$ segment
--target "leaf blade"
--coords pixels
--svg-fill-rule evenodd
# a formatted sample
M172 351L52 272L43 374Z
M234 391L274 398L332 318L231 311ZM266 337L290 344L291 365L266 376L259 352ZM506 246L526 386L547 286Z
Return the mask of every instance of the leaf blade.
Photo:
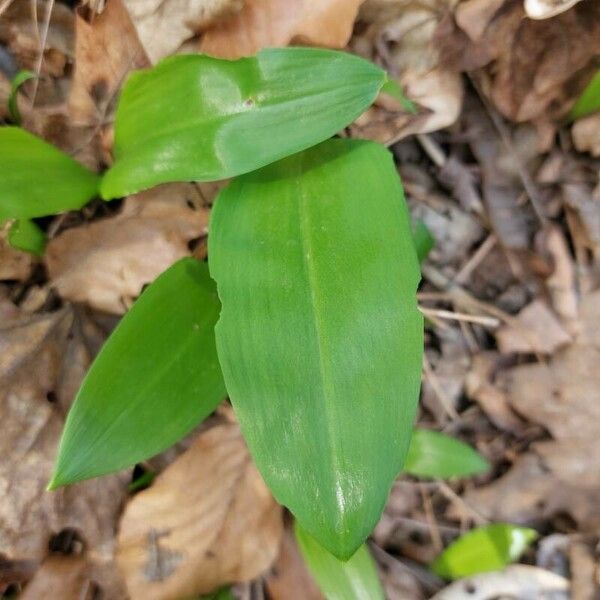
M377 573L375 565L366 545L362 545L348 561L342 561L338 559L321 546L295 522L294 527L297 544L310 571L327 600L346 600L351 598L355 600L384 600L384 594Z
M88 170L66 154L37 137L17 127L0 127L0 163L2 167L0 178L0 218L13 218L26 219L45 216L69 210L79 209L97 193L99 179L97 175Z
M336 556L347 559L364 541L379 518L392 483L401 468L408 444L419 390L423 336L423 318L417 310L415 292L420 275L402 191L390 154L378 144L354 140L333 140L233 181L220 195L213 210L209 239L209 262L224 307L216 331L218 352L229 394L254 459L276 498L292 511L304 529Z
M458 477L463 477L480 473L488 469L490 465L478 452L466 444L447 435L432 430L417 428L413 433L404 467L406 473L419 477L443 478Z
M67 419L50 488L54 488L121 469L160 452L182 437L211 412L226 395L216 354L213 329L218 316L219 303L206 265L189 258L183 258L162 274L140 297L110 337L87 374ZM129 358L131 347L137 348L137 354Z
M105 199L126 195L168 181L202 181L223 179L253 170L327 139L356 118L374 99L386 80L385 72L369 62L349 54L312 48L265 49L254 57L230 61L199 55L176 56L162 61L153 69L134 73L126 84L117 109L115 133L115 164L104 176L100 191Z
M434 573L446 579L457 579L489 571L500 570L512 562L518 560L527 547L537 538L538 533L534 529L501 523L490 525L474 529L462 536L445 549L435 560L431 567Z

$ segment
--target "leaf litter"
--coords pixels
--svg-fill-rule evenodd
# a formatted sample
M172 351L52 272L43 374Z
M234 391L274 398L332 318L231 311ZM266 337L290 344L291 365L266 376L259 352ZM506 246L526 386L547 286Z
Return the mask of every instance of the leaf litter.
M398 478L370 543L388 597L408 599L477 597L558 598L592 599L599 585L600 495L597 430L600 299L600 179L598 113L568 124L564 118L598 67L600 15L593 0L374 0L312 3L301 0L92 0L75 11L62 2L0 2L0 118L7 120L6 100L17 69L33 69L40 77L23 85L17 97L25 128L47 139L92 168L101 169L112 163L112 124L115 100L129 72L173 53L202 51L228 57L248 55L263 47L292 44L347 48L384 66L418 107L416 115L407 115L385 94L347 130L349 134L386 143L394 154L413 215L426 221L438 243L424 265L419 300L432 316L426 331L427 356L419 425L445 431L476 447L492 464L491 472L466 480L442 482ZM0 238L0 416L3 424L0 523L0 591L26 598L177 598L206 593L228 583L239 598L320 598L278 508L252 465L228 408L172 450L142 466L159 474L147 491L130 492L131 471L50 493L45 490L64 417L87 366L116 321L148 283L182 255L205 258L208 216L216 186L164 185L112 204L93 203L81 211L40 221L50 240L42 262L8 246L3 228ZM440 549L470 527L493 520L533 526L542 534L536 549L502 573L483 574L446 586L426 569ZM44 48L39 47L46 14L49 18Z

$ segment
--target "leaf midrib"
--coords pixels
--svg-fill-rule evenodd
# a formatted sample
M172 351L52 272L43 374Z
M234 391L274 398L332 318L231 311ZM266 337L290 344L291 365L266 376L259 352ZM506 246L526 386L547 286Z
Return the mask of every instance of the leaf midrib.
M335 386L329 374L331 370L326 363L329 355L326 340L323 336L323 324L325 320L320 312L318 275L314 259L308 204L310 200L302 183L302 176L306 174L303 165L304 154L298 158L298 208L302 254L302 261L308 281L310 296L310 305L315 332L319 366L319 372L324 401L324 408L326 424L327 443L333 469L333 486L335 497L335 501L341 513L344 513L344 499L341 495L342 487L337 475L340 471L339 466L339 458L332 440L338 439L331 401L335 396Z

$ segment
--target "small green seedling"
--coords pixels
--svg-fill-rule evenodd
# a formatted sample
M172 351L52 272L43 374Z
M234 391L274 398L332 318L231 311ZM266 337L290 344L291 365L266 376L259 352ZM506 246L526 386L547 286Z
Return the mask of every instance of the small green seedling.
M445 549L436 559L431 567L435 574L446 579L457 579L474 575L483 572L499 570L518 560L526 549L535 541L538 535L535 530L514 525L498 523L474 529L462 536Z
M420 433L408 452L419 392L424 323L416 304L419 263L402 187L389 151L374 142L330 138L358 117L383 89L398 96L398 90L381 69L358 57L328 50L291 48L266 50L252 57L231 62L197 55L173 57L128 78L117 107L113 166L100 178L42 140L16 127L0 127L0 218L20 221L80 208L99 193L106 201L167 182L234 178L217 198L210 221L209 266L190 259L180 260L148 287L114 331L89 371L71 409L61 441L51 488L109 473L151 457L184 436L229 395L253 458L276 498L291 509L303 531L298 538L310 563L319 552L345 573L374 571L363 544L380 516L391 486L403 466L417 476L464 475L481 471L486 464L473 453L432 434ZM431 243L419 225L415 233L421 258Z

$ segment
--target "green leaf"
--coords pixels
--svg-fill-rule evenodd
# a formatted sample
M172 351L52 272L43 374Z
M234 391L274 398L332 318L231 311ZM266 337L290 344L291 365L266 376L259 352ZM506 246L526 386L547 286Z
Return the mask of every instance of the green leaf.
M494 524L474 529L461 537L444 550L436 559L431 567L436 574L446 579L457 579L489 571L500 570L512 562L517 561L530 544L537 538L537 533L534 529L507 524Z
M311 573L327 600L384 600L384 594L377 573L375 565L366 545L362 545L348 561L342 561L338 559L321 546L315 539L304 531L295 522L295 532L298 546Z
M145 459L165 449L182 437L214 410L226 394L216 354L213 328L218 316L219 302L206 264L185 257L173 265L146 289L115 330L99 354L85 378L68 417L61 441L54 476L49 487L53 488L115 471Z
M114 151L116 162L105 175L101 187L102 196L106 199L127 195L165 182L218 180L249 172L325 140L342 129L362 113L373 101L386 80L386 73L371 63L351 54L312 48L265 49L253 57L230 61L199 55L185 55L168 58L153 68L132 74L123 89L116 114Z
M409 99L405 96L400 85L394 79L388 79L382 87L381 91L388 94L398 101L403 109L410 114L417 114L418 112L416 105Z
M444 478L457 477L463 477L483 472L489 469L489 463L476 451L466 444L444 434L426 429L416 429L413 434L404 466L405 472L418 477Z
M600 71L598 71L581 95L572 109L570 113L570 120L575 120L588 115L600 109Z
M21 70L16 74L11 83L11 89L8 101L8 108L11 119L16 125L20 125L21 121L21 117L19 112L17 100L17 94L20 87L22 85L27 81L36 78L36 74L28 70Z
M98 177L67 155L41 139L17 127L0 127L0 163L2 170L0 177L0 218L13 218L28 219L80 208L98 192Z
M371 142L336 138L253 173L237 178L221 193L213 210L209 239L209 263L224 307L216 329L217 347L229 395L258 468L280 503L290 508L302 527L338 558L347 559L362 544L380 517L392 482L402 468L411 433L419 393L423 339L423 319L416 306L416 289L420 276L406 204L391 155L381 146Z
M37 224L29 220L24 219L14 221L8 230L8 243L14 248L38 256L42 256L45 248L47 238L45 232L42 231Z
M211 594L201 596L198 600L235 600L235 599L231 592L230 588L225 587Z
M419 262L423 262L427 257L435 245L435 240L429 229L421 219L417 219L413 226L413 239Z

